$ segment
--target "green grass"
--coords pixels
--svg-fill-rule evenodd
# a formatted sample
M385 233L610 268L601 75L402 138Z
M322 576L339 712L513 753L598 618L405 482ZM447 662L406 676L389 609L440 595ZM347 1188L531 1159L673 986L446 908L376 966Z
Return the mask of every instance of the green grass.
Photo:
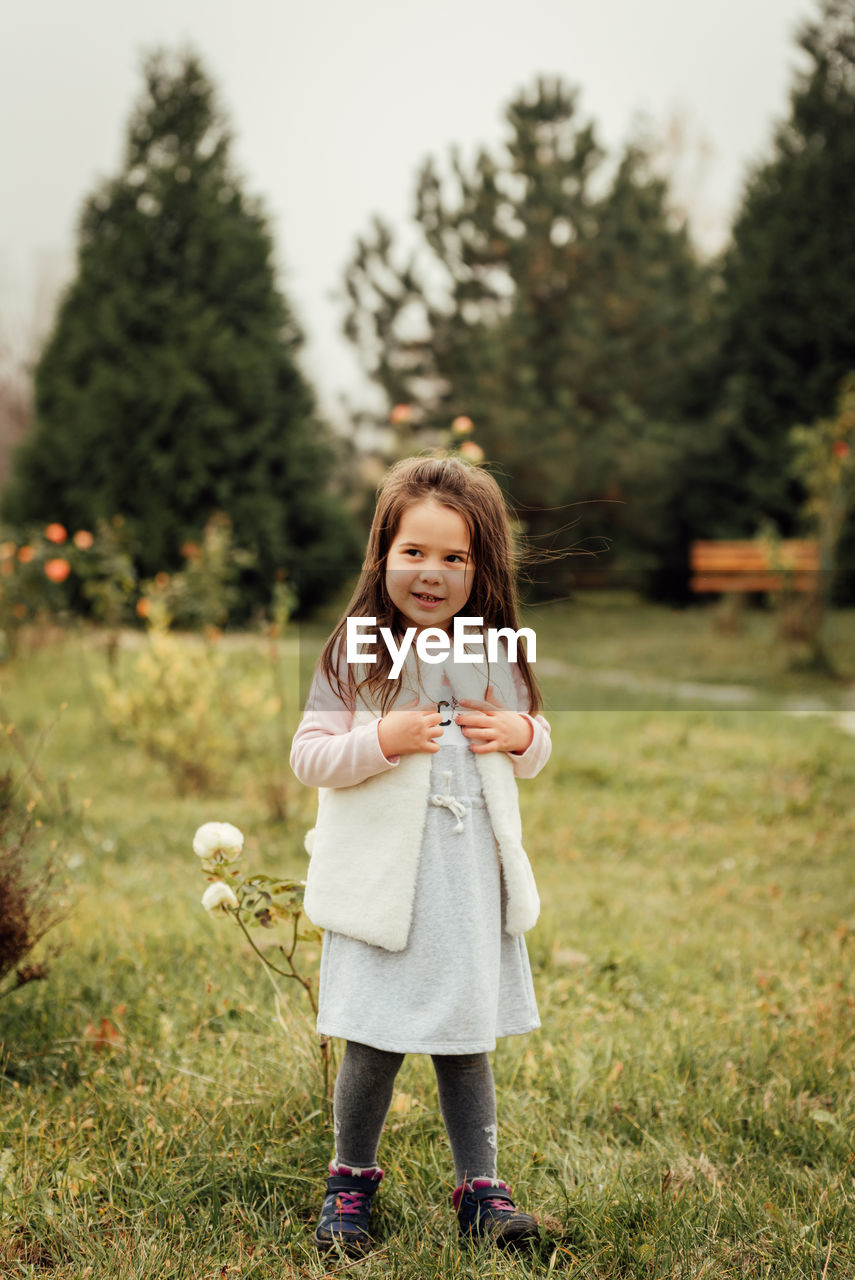
M520 785L526 841L544 901L542 919L528 938L543 1027L539 1033L500 1042L494 1058L500 1113L500 1168L523 1205L549 1216L543 1249L523 1259L458 1246L448 1198L454 1181L428 1061L407 1059L382 1146L381 1248L365 1263L320 1262L309 1243L332 1143L314 1039L300 991L289 992L286 1034L276 1021L265 976L229 923L213 923L198 905L204 882L189 844L198 823L231 820L247 833L248 858L284 872L302 871L302 833L312 822L315 796L290 783L287 822L272 820L250 768L223 795L176 797L165 769L111 738L87 689L102 659L89 639L48 645L0 669L2 701L30 745L67 702L38 759L48 780L67 785L73 812L44 830L68 857L69 915L49 938L61 948L49 978L0 1001L0 1276L129 1278L388 1276L720 1277L851 1277L855 1272L855 981L855 881L852 876L854 739L830 718L680 704L662 691L592 684L584 673L613 667L640 676L746 684L762 690L761 708L798 695L845 706L847 689L775 667L769 618L752 614L742 639L716 634L703 611L675 612L606 597L537 614L540 657L564 665L543 681L552 706L554 756L540 778ZM264 645L233 642L233 668L269 680ZM855 670L855 619L850 611L834 617L835 656ZM273 739L259 744L260 773L287 777L287 762ZM122 1044L100 1048L91 1036L105 1017L117 1028ZM290 646L288 736L297 713L295 645Z

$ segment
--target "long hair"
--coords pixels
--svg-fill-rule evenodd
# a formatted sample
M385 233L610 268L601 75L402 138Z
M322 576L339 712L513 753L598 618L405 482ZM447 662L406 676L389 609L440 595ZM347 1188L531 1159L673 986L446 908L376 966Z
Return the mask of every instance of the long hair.
M349 666L346 684L340 678L338 665L345 641L347 617L376 617L378 628L385 625L400 642L407 625L386 591L386 560L405 510L415 503L431 498L459 514L468 526L474 569L472 588L462 614L483 618L484 628L519 628L516 580L517 558L502 492L491 474L451 456L419 456L395 462L380 487L361 574L350 603L320 655L319 668L345 701L355 700L365 685L384 715L400 687L400 678L391 680L392 657L385 645L379 645L371 673L356 685L353 668ZM538 713L543 699L530 665L519 646L516 659L529 694L531 714Z

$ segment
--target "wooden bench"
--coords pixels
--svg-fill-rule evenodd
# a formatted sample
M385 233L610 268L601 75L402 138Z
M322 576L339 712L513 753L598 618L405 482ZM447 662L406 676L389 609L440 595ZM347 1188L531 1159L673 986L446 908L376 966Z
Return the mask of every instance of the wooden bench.
M690 548L691 590L696 593L765 592L785 589L811 593L817 591L819 564L819 547L815 540L783 540L776 544L772 556L770 546L758 540L732 541L700 541L692 543Z

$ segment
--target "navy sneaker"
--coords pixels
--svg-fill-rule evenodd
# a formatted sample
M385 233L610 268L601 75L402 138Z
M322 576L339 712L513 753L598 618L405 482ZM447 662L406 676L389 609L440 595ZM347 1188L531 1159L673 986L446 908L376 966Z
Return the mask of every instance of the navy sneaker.
M374 1197L385 1172L377 1167L362 1170L330 1163L326 1195L313 1239L319 1250L330 1250L339 1245L345 1253L358 1254L371 1249L373 1244L369 1229Z
M511 1196L509 1187L502 1181L476 1177L471 1183L464 1183L454 1191L452 1199L457 1215L460 1233L464 1238L489 1240L501 1246L513 1245L539 1238L539 1229L533 1217L517 1209Z

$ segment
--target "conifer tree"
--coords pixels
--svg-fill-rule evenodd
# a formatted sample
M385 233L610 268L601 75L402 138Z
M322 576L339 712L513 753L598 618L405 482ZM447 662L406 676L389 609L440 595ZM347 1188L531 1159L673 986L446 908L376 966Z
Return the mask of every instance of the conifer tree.
M685 229L670 212L667 183L654 173L649 152L639 141L628 145L609 178L593 126L579 119L576 91L558 81L540 80L506 109L511 133L505 154L495 157L482 149L469 169L453 149L450 180L428 159L418 176L416 204L419 245L404 265L396 265L392 233L381 219L359 240L347 272L347 335L360 348L365 365L393 403L415 404L426 434L463 413L476 421L477 440L491 459L528 529L535 537L583 516L572 537L607 534L626 565L655 566L672 555L675 536L673 508L685 456L696 444L698 409L691 405L695 373L709 358L710 273L698 260ZM594 502L591 514L572 504Z
M268 594L277 571L287 573L304 605L334 588L352 535L328 489L334 455L316 411L314 396L296 361L303 334L275 281L271 239L260 204L244 195L229 158L231 138L213 87L193 52L175 58L156 50L144 59L145 90L129 121L123 168L87 200L80 219L76 276L63 300L35 374L35 423L17 457L13 479L3 499L10 521L58 520L72 527L93 527L97 519L121 514L136 543L140 573L149 574L175 565L183 542L197 537L211 512L223 511L233 520L235 543L257 554L248 589L257 600Z
M730 423L724 447L731 479L727 499L733 532L753 532L763 516L776 520L784 533L793 533L803 492L792 477L791 427L832 415L843 378L855 368L855 219L852 215L852 176L855 171L855 0L823 0L817 18L804 24L796 42L809 63L798 75L791 95L789 116L776 131L771 158L749 177L724 268L724 323L718 383L726 389L721 408Z

